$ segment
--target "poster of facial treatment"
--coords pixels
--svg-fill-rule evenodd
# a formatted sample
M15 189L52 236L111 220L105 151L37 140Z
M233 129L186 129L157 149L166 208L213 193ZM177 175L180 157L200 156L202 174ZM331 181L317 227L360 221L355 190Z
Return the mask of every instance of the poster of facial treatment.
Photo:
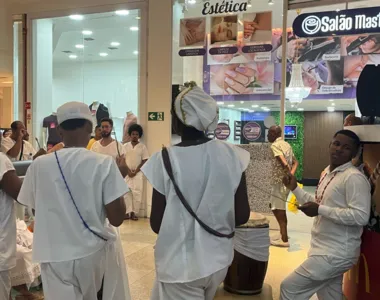
M367 55L380 55L380 34L366 34L368 35L345 36L341 38L342 57L343 56Z
M366 65L380 65L380 55L376 54L372 54L370 55L350 56L344 57L344 82L346 88L356 88L360 75Z
M196 18L182 19L180 21L180 36L179 43L180 47L193 47L191 48L203 47L205 46L206 32L206 20L205 16L200 18Z
M270 62L250 62L252 63L240 64L214 65L210 66L210 95L216 96L219 95L231 95L254 94L272 94L274 91L274 64Z

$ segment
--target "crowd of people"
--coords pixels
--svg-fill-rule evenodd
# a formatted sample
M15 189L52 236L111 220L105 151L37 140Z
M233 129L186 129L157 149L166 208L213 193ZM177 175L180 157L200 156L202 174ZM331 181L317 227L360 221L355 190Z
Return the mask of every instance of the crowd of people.
M177 94L172 103L172 128L181 138L181 142L173 147L163 149L150 158L146 146L139 142L144 133L140 125L130 126L131 142L124 145L112 138L113 124L112 119L102 119L93 136L93 119L87 105L70 101L57 109L58 131L63 141L53 152L47 153L42 149L36 151L28 141L28 134L22 122L12 123L10 135L1 141L0 167L0 299L6 300L10 297L12 269L16 267L16 248L18 236L14 211L15 201L31 209L35 215L33 234L33 262L39 266L45 299L63 300L130 299L128 280L119 229L125 219L138 220L144 175L153 187L152 206L150 220L151 228L158 236L155 248L156 279L152 293L152 300L170 300L213 299L233 259L233 240L235 227L247 223L250 213L245 172L250 162L250 154L241 148L207 137L206 132L215 130L219 119L217 102L193 83ZM300 204L299 209L314 220L310 252L306 261L284 280L281 286L281 300L306 300L316 294L320 300L342 299L342 276L358 261L362 230L369 220L371 203L371 186L367 177L353 164L360 151L360 138L350 130L339 131L334 136L329 147L330 165L323 171L314 197L299 188L295 176L298 162L290 146L282 138L281 127L275 126L269 129L268 140L272 145L275 179L272 183L271 205L281 229L279 238L272 241L273 246L289 247L285 202L291 190ZM12 161L34 159L22 183L16 174ZM31 250L30 241L22 241Z

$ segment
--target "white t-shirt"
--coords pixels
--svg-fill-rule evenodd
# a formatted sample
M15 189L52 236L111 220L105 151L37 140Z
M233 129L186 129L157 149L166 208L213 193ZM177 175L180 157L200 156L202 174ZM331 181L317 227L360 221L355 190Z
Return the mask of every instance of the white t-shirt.
M32 160L34 155L36 154L36 151L32 145L27 141L23 141L24 144L23 155L21 159L22 161ZM5 153L6 154L9 150L13 148L13 147L16 143L16 141L15 141L9 137L5 138L3 138L1 142L1 152ZM7 157L12 161L20 161L20 157L21 151L20 151L15 159L9 156Z
M2 190L0 188L0 272L3 271L12 269L16 264L16 220L14 206L14 200L9 196ZM4 153L0 153L0 182L2 181L4 174L10 171L15 170L11 162Z
M131 142L129 142L123 146L125 155L126 157L126 163L129 169L133 171L137 169L140 164L145 160L149 159L149 154L147 149L145 145L141 143L137 144L134 148Z
M85 257L99 250L104 246L105 242L85 227L71 199L59 169L54 152L36 159L27 171L18 200L22 203L36 210L34 236L33 259L37 262L56 262L69 261ZM107 156L97 154L81 148L68 148L56 152L69 188L80 213L90 228L99 235L107 239L115 239L114 231L105 227L106 214L105 206L127 193L128 189L113 159Z
M113 141L108 145L104 147L101 143L101 139L100 141L95 142L91 148L91 151L102 154L106 155L111 156L116 160L116 157L119 156L119 151L120 153L120 155L125 155L123 145L119 142Z
M164 167L161 152L152 156L143 167L142 171L156 190L166 197L166 206L155 250L155 260L158 280L162 282L173 283L189 282L206 277L229 266L233 259L233 239L215 237L203 229L184 207L177 195ZM185 198L201 220L213 229L226 234L233 232L235 228L235 194L240 183L242 174L248 166L250 159L250 154L241 148L216 140L201 145L186 147L180 147L176 146L168 149L175 179Z

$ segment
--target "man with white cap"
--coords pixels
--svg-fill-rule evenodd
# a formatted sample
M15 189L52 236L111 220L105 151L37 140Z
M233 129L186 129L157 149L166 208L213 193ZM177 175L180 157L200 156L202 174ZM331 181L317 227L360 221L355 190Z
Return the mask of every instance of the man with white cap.
M63 140L65 148L37 159L29 168L25 177L18 199L21 203L34 209L36 213L34 236L33 259L41 264L41 272L45 295L46 299L63 300L95 300L103 282L103 299L128 299L127 295L120 295L115 292L117 282L121 279L114 275L119 267L115 245L116 237L114 230L105 224L106 217L113 226L121 226L126 210L123 196L128 190L124 180L114 160L110 157L94 153L85 149L92 134L92 117L88 107L84 103L70 102L58 108L57 114L59 126L58 130Z
M143 166L142 171L154 188L152 201L151 226L154 232L158 233L158 240L155 248L156 280L152 296L152 300L170 300L213 299L218 287L225 277L229 266L233 259L233 238L235 226L248 222L250 213L244 172L250 161L250 154L242 149L220 141L207 139L205 132L215 130L218 120L218 108L214 99L193 83L177 97L172 106L172 119L173 129L183 138L181 143L169 149L164 148L162 153L157 153Z

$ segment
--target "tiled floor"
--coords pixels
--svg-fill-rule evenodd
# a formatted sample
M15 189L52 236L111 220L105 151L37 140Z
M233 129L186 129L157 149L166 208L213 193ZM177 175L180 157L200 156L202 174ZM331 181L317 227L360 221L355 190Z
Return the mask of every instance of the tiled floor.
M260 296L240 296L232 295L226 292L221 288L218 292L216 298L221 300L238 299L258 299L262 300L275 299L279 299L279 288L281 281L303 261L306 257L310 239L310 234L304 232L310 232L311 220L304 216L300 213L296 215L289 213L289 229L291 240L291 248L287 249L271 247L269 265L263 292ZM142 219L137 222L129 221L124 223L121 229L123 243L127 264L132 300L148 300L151 292L155 276L154 263L154 252L153 247L155 242L156 236L151 230L147 219ZM271 231L271 235L278 233L275 231Z

